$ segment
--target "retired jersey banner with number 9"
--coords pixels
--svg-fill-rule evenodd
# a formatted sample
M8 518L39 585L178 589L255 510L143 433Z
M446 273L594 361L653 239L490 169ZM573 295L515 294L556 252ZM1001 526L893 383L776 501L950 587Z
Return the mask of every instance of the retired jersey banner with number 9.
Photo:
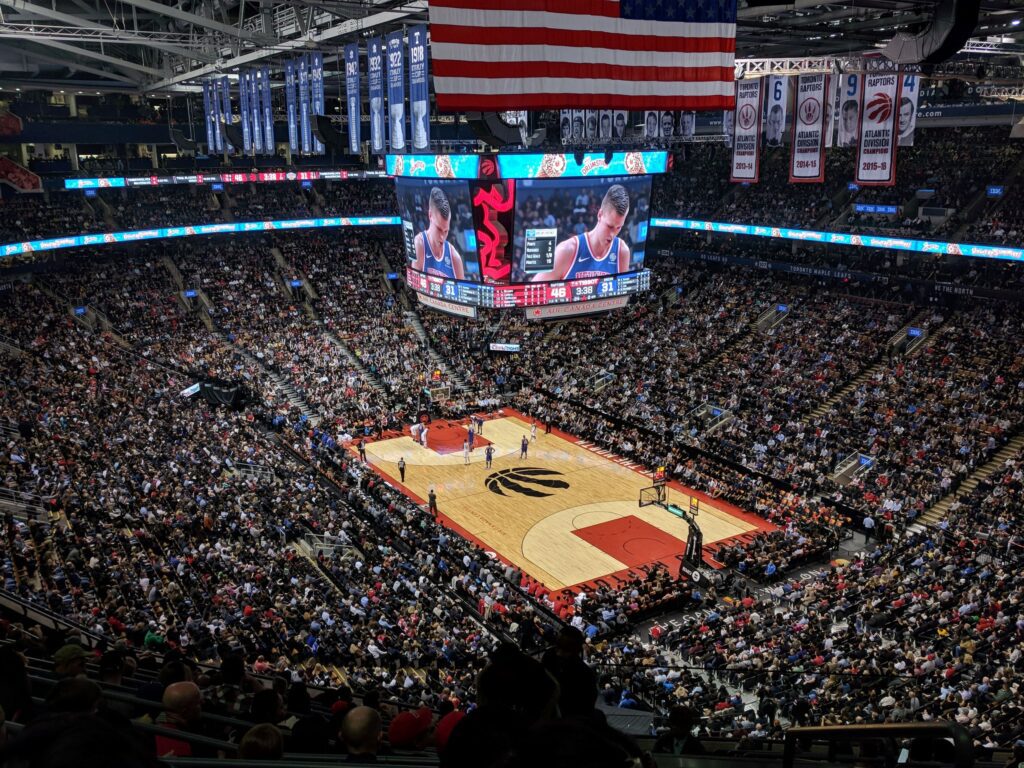
M855 178L856 183L869 186L890 186L895 184L895 156L897 140L896 127L900 100L902 76L897 72L872 72L864 74L860 115L860 137Z
M789 177L790 183L811 182L822 182L824 178L824 135L825 115L832 106L828 103L829 89L828 77L823 74L800 75L798 82L792 132L790 173Z
M761 129L761 118L763 106L762 79L736 81L736 106L734 122L733 158L730 180L734 182L757 182L759 178L759 148Z

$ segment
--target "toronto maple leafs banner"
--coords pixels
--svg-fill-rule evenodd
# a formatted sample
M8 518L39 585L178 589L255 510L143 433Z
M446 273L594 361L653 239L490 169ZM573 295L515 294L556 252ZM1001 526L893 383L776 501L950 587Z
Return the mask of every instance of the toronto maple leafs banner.
M233 121L232 115L231 92L229 77L223 76L220 80L220 93L222 109L221 120L226 124L231 124ZM223 135L222 140L225 152L234 152L234 148L230 143L226 131L222 131Z
M250 129L249 100L248 81L249 73L243 70L239 75L240 116L243 138L243 147L245 156L251 155L252 151L252 137Z
M346 44L344 53L346 86L348 132L349 152L356 155L360 154L361 135L360 82L359 49L358 43Z
M762 87L763 79L757 79L736 81L736 105L734 130L732 170L730 180L734 182L757 182L759 178L759 145L762 109L763 91Z
M820 182L824 180L824 129L825 115L828 108L829 80L826 74L812 74L799 76L796 94L791 145L790 182Z
M427 29L426 25L417 25L408 29L409 70L409 93L411 120L411 142L413 150L423 151L428 149L430 140L429 123L429 106Z
M271 87L270 72L269 66L263 66L262 71L261 94L263 122L263 138L264 150L267 155L275 155L274 125L273 120L272 93Z
M901 95L898 114L898 146L913 146L919 98L921 78L919 74L905 74L902 79Z
M895 156L897 140L896 125L902 77L897 71L866 73L863 77L860 134L855 182L861 185L888 186L895 184Z
M405 102L404 49L403 32L397 31L386 36L387 81L388 99L388 111L390 135L390 147L392 151L404 151L406 146L405 133L406 118L405 113Z
M299 99L300 133L302 154L310 154L312 149L311 114L309 79L309 58L306 53L299 57L298 67Z
M216 149L215 120L213 102L213 83L208 80L203 82L203 101L205 122L207 141L207 153L213 153Z
M368 87L370 110L370 118L371 148L374 153L380 154L385 151L384 85L383 76L383 48L382 41L379 37L369 39L367 48L368 62Z
M859 135L858 122L864 76L856 73L846 73L839 76L840 83L837 95L837 109L836 114L837 132L836 147L853 147L857 146Z
M769 80L768 86L767 107L765 125L765 145L769 147L778 147L782 145L785 127L789 92L789 76L772 76Z
M289 144L292 153L297 153L299 148L298 134L297 103L297 79L296 66L294 60L286 60L285 65L285 89Z
M260 70L250 70L247 80L251 127L253 136L253 149L256 154L263 154L264 150L263 134L259 100L260 89L258 80L261 76Z
M315 51L310 54L310 62L311 72L310 76L311 92L311 115L324 115L325 109L325 101L323 71L323 56L321 51ZM313 153L321 155L325 153L325 146L314 134L313 139Z

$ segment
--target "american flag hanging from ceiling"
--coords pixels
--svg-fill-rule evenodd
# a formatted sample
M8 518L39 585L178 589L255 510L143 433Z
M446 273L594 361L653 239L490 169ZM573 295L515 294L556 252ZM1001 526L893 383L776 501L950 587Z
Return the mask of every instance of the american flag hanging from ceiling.
M429 8L433 80L439 111L574 108L717 110L734 108L735 0L463 0L430 0Z

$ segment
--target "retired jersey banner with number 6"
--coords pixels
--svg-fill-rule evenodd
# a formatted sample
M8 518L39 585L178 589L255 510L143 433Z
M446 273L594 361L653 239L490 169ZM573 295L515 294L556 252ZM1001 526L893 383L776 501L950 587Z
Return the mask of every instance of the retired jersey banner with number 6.
M761 118L763 106L762 79L736 81L736 106L734 122L733 158L730 181L735 182L757 182L759 178L759 148L761 129Z
M860 137L855 178L856 183L869 186L889 186L895 184L895 156L897 141L897 120L900 100L902 76L897 72L873 72L864 74L860 115Z
M829 78L823 74L800 75L798 82L792 131L790 172L789 177L790 183L813 182L822 182L824 178L824 135L825 115L831 107L829 103Z

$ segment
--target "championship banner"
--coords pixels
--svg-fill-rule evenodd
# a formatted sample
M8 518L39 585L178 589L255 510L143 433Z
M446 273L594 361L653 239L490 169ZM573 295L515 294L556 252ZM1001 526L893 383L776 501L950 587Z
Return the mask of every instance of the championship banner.
M792 131L789 181L793 183L804 182L822 182L824 178L824 131L825 117L829 107L828 100L830 80L824 73L799 76L795 106L796 111Z
M863 186L890 186L895 184L895 156L897 139L896 126L900 101L902 75L896 72L870 72L863 76L860 135L855 182Z
M294 60L288 59L285 63L285 89L289 143L291 152L297 153L299 148L298 135L297 106L297 78Z
M323 56L321 51L313 51L310 55L311 77L311 115L324 115L325 109L324 83L323 78ZM323 155L325 151L325 146L314 134L312 143L315 154Z
M902 76L901 96L898 115L898 146L913 146L920 90L921 76L916 74L908 74Z
M270 70L268 66L262 67L262 93L261 93L263 109L263 141L266 154L271 155L275 155L275 145Z
M219 79L214 79L211 85L212 104L213 108L212 114L213 118L214 126L215 148L218 153L224 153L224 143L221 124L222 118L222 102L220 96L220 83Z
M408 29L409 69L409 91L411 122L411 148L416 151L428 150L430 141L429 114L428 63L427 30L426 25L418 25Z
M300 128L301 150L302 154L311 154L311 123L308 55L304 54L299 57L298 66Z
M765 144L769 147L778 147L782 145L786 119L789 89L789 76L772 76L769 80L765 129Z
M258 80L260 76L259 70L249 70L247 81L248 91L248 100L253 138L253 146L255 154L263 154L264 149L262 123L260 114L259 99L260 90Z
M221 80L222 119L227 125L233 122L231 98L231 92L230 81L226 75ZM235 148L230 143L226 132L224 132L223 139L223 144L226 152L234 152Z
M372 152L380 154L385 152L385 135L383 65L383 48L381 38L371 38L368 43L367 51L368 59L368 88L370 108L370 118L371 148Z
M249 76L247 71L243 70L239 75L240 115L243 138L243 145L244 153L247 157L252 154L252 136L250 128L249 101L248 80Z
M836 113L837 127L837 134L836 147L853 147L857 146L860 134L859 127L859 114L863 83L863 76L858 74L845 74L839 76L840 85L837 100L838 109Z
M203 99L204 113L207 141L207 153L213 153L216 149L216 142L214 126L214 116L212 90L212 83L208 80L203 82Z
M761 119L763 108L763 99L762 78L736 81L736 105L733 141L733 156L730 180L734 182L757 182L759 178L759 142L761 130Z
M360 154L361 135L360 84L359 49L358 43L346 44L344 53L345 67L348 131L349 153L356 155Z
M390 144L391 151L404 151L406 146L405 133L405 97L404 52L403 31L396 31L386 36L388 109Z

